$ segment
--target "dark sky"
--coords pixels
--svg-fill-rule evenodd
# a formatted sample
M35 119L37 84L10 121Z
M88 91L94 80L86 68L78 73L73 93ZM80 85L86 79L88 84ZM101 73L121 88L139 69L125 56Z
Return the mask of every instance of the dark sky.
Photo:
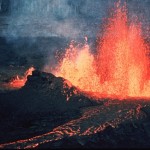
M55 36L74 37L79 37L87 35L92 37L96 34L102 21L102 18L107 17L107 15L116 0L0 0L0 27L1 31L0 36L10 37L36 37L41 36L39 37ZM129 9L130 15L134 15L138 16L143 23L144 27L149 26L150 18L150 0L121 0L121 2L126 1Z

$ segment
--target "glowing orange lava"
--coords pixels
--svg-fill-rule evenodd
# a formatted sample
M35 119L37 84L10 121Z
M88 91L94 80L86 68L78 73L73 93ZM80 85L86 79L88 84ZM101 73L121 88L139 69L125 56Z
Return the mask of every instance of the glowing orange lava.
M97 49L97 54L93 55L90 51L90 47L87 43L87 37L84 46L75 46L71 43L69 48L66 51L65 55L63 59L59 65L55 75L63 77L70 81L74 85L83 91L89 92L93 95L100 97L98 98L105 97L115 98L122 99L131 97L134 98L150 98L150 81L148 78L149 64L148 51L148 47L144 41L142 36L141 25L137 20L131 23L129 23L127 15L127 11L126 6L120 6L120 3L117 3L116 8L112 17L108 19L108 23L105 25L105 29L102 37L99 42L99 45Z
M30 67L25 73L23 77L19 77L18 74L15 78L15 79L12 80L9 84L10 87L15 88L20 88L24 86L27 80L27 76L30 75L32 75L32 71L36 70L33 68L35 67Z

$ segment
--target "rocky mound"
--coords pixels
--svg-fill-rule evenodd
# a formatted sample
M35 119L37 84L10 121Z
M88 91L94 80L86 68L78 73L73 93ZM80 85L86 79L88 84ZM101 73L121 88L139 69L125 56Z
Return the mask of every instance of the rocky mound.
M59 77L55 77L53 74L42 72L34 70L32 76L28 76L28 79L24 87L19 90L5 93L0 93L0 118L1 120L0 129L5 130L5 136L7 131L13 130L14 134L16 134L16 130L21 127L30 128L36 121L39 125L41 120L43 122L43 118L52 122L52 127L56 126L69 120L80 116L80 108L85 107L97 105L98 103L88 98L68 81L64 79ZM48 130L52 129L49 125ZM6 140L9 139L8 136L7 136Z
M29 113L33 114L37 113L54 112L62 112L72 110L76 110L82 107L92 106L96 104L97 104L97 102L89 99L90 98L85 97L81 92L68 81L64 79L59 77L55 77L53 74L42 72L35 70L32 75L33 76L28 76L28 80L23 88L17 91L6 93L1 94L0 97L1 105L0 107L4 107L10 110L11 107L12 111L13 114L15 112L19 114L25 113Z

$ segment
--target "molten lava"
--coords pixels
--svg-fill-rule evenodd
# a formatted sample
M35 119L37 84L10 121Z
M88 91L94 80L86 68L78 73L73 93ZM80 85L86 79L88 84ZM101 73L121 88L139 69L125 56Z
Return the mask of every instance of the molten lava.
M105 97L115 98L122 99L131 97L134 98L150 98L150 79L148 79L148 71L150 71L149 64L148 51L148 47L144 41L142 36L141 25L136 19L136 22L129 23L126 6L120 6L120 3L117 3L113 16L109 18L107 24L105 24L105 29L102 37L99 41L99 47L98 45L96 56L90 52L90 48L87 42L87 37L84 46L75 46L71 43L69 48L67 49L64 57L59 65L55 74L62 77L68 79L71 83L79 88L84 91L89 92L93 95L100 97L98 98Z
M12 80L9 84L10 87L15 88L20 88L24 86L27 80L27 76L30 75L32 75L32 71L36 70L33 68L35 67L30 67L25 73L23 77L19 77L18 74L15 78L15 79Z

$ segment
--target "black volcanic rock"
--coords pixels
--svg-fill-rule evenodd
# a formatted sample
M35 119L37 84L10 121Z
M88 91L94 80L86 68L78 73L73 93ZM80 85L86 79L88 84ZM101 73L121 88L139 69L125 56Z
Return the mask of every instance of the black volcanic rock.
M140 109L143 111L150 119L150 106L146 106Z
M56 111L54 110L62 111L70 109L72 110L77 109L83 107L92 106L96 104L98 104L97 103L84 96L82 92L81 92L67 80L60 77L55 77L53 74L49 73L42 72L35 70L32 75L33 76L28 76L28 79L25 85L20 91L21 95L25 95L23 96L27 98L25 99L30 99L31 101L35 103L35 108L36 106L36 104L42 108L41 111L44 110L50 111L51 110ZM32 103L32 108L34 107ZM34 101L32 100L35 99Z
M37 114L42 114L54 112L61 113L66 112L79 111L79 108L84 107L92 106L97 104L97 103L84 96L85 95L81 92L68 81L60 77L55 77L53 74L49 73L42 72L35 70L32 75L33 76L28 76L27 82L26 82L25 86L20 89L20 90L7 93L0 94L0 103L1 103L0 107L1 114L4 114L4 116L23 116L23 114L30 114L30 116ZM10 110L12 112L10 113L2 113L6 110Z
M51 118L47 119L44 117L42 117L42 126L40 125L40 121L38 119L34 124L28 121L24 122L23 130L22 128L21 133L21 137L17 136L16 129L11 135L7 136L7 141L3 141L4 144L0 144L0 148L73 148L134 148L149 148L150 135L149 130L150 121L148 117L141 109L149 105L149 101L145 100L126 100L122 101L118 100L112 100L108 102L107 102L102 105L80 109L76 109L76 112L70 110L59 114L55 112L52 112L44 116L51 116ZM30 130L34 133L32 137L22 137L23 134L28 135L27 134ZM4 135L0 135L0 141L6 137L6 133L1 127L1 130ZM28 82L22 90L33 86L33 84L30 85L31 81L30 82L28 78ZM31 113L26 116L31 118ZM51 127L49 126L54 123L55 126ZM40 128L37 128L37 123L39 124ZM81 115L78 115L77 112L81 112ZM12 141L8 140L11 136ZM43 133L40 133L40 130L43 130ZM39 132L35 134L34 131ZM27 140L20 140L25 138ZM16 137L20 137L17 140ZM56 78L55 76L52 80ZM38 72L35 74L39 74ZM69 118L68 120L65 118ZM59 121L63 121L60 123Z
M18 90L4 93L0 93L0 130L5 131L0 136L0 142L6 142L16 139L16 141L19 137L26 138L33 136L46 132L44 131L49 131L53 128L72 119L78 118L80 115L80 108L83 107L93 106L97 104L97 103L84 96L82 92L81 92L68 81L64 79L59 77L55 77L53 74L49 73L42 72L35 70L31 76L28 76L25 86ZM43 127L44 124L44 129Z

